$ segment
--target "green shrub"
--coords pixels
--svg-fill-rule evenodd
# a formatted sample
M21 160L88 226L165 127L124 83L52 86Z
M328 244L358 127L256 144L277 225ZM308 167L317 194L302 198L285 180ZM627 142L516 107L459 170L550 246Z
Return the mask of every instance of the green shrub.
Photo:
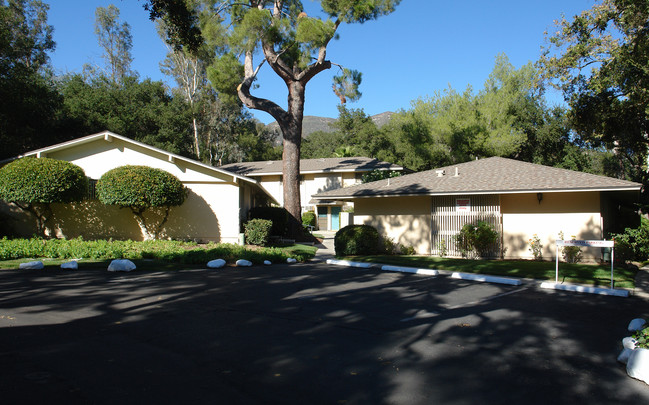
M144 166L136 166L128 165L115 168L103 174L97 183L96 190L99 200L104 204L130 208L143 234L145 240L158 238L168 218L170 207L182 205L187 195L187 190L176 176L163 170ZM149 208L160 207L165 209L162 219L156 224L147 223L143 214Z
M564 246L559 249L563 258L566 263L577 263L581 261L582 257L582 252L580 246ZM564 240L564 235L562 231L558 233L559 239ZM571 240L576 240L576 236L572 235Z
M482 221L478 221L473 224L469 223L464 225L459 233L455 236L458 247L463 257L469 257L475 255L478 257L487 257L497 241L498 241L499 234L489 223Z
M442 239L438 244L438 248L439 256L443 258L444 257L447 255L447 250L446 239Z
M20 158L0 168L0 199L14 203L21 209L34 215L38 232L43 235L48 234L47 223L51 215L50 203L68 203L82 200L86 196L88 188L88 182L84 172L80 167L70 162L46 158Z
M249 244L261 246L267 245L272 227L272 221L263 219L252 219L244 224L244 229L246 241Z
M185 187L174 175L163 170L145 166L138 166L128 165L115 168L105 173L98 182L96 188L99 200L104 204L115 205L137 209L144 209L152 207L180 206L184 201L187 194Z
M287 236L288 234L289 215L287 210L282 207L255 207L250 209L249 216L252 219L264 219L272 221L273 226L271 230L271 235L278 236Z
M316 223L316 216L314 212L312 211L307 211L302 214L302 221L303 225L307 226L311 226L315 227Z
M372 255L381 252L381 239L377 230L369 225L349 225L337 231L334 241L335 254L338 256L353 255Z
M649 349L649 326L635 332L632 336L636 341L636 348L640 348Z
M412 246L407 246L400 244L399 246L399 250L401 255L415 255L416 253L416 251L414 247Z
M70 162L46 158L23 158L14 161L0 168L0 199L9 202L38 203L68 203L82 200L87 193L88 183L84 171L78 166Z
M383 239L382 237L383 249L383 253L390 255L392 255L398 253L397 250L397 244L395 243L393 238L388 237L384 237Z
M242 258L260 265L265 259L274 262L284 262L289 256L303 261L313 256L305 252L288 254L282 248L260 248L253 250L247 249L243 246L228 244L211 244L200 246L193 242L170 241L160 240L138 241L120 241L104 240L86 241L81 238L67 240L34 238L30 239L12 239L2 238L0 242L0 260L11 260L25 258L79 259L93 259L106 260L122 258L134 260L143 259L150 259L163 260L169 262L193 264L203 264L215 258L221 258L231 263Z
M626 228L624 232L620 234L616 234L612 235L615 242L615 258L624 261L634 260L643 261L649 259L649 219L642 217L640 225L636 228Z
M529 239L529 244L530 246L528 250L533 254L534 260L542 260L543 258L542 252L543 246L540 239L537 234L534 234L532 238Z

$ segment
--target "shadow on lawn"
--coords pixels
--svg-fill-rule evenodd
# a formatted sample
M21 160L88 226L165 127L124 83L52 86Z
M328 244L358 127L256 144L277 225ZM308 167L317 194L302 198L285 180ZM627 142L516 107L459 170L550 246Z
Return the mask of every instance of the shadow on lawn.
M222 271L134 272L126 275L84 271L65 273L0 271L0 348L0 388L5 399L33 403L52 398L70 403L158 402L163 403L365 404L582 403L598 404L638 402L649 400L645 385L627 377L615 359L629 319L647 314L645 305L633 298L584 296L506 286L478 285L461 280L344 269L335 269L321 264L226 269Z

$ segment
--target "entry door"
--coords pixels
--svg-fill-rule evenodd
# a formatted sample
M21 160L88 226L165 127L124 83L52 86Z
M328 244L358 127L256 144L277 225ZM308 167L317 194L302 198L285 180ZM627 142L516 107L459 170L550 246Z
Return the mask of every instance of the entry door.
M340 229L340 217L341 207L339 206L332 206L331 209L331 230L332 230L336 231Z

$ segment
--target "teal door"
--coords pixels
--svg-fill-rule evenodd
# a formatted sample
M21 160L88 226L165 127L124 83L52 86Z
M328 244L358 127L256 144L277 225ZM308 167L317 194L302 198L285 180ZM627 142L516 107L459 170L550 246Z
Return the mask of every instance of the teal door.
M339 206L332 206L331 209L331 230L332 230L336 231L340 229L340 217L341 207Z

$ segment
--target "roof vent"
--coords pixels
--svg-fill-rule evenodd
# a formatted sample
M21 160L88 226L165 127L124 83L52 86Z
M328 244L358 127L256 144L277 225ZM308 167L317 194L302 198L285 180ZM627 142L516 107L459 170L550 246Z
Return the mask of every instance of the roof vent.
M458 167L455 167L455 175L453 176L457 176L455 177L459 176L459 171Z
M445 170L441 169L437 170L436 169L436 173L437 177L441 177L445 175Z

